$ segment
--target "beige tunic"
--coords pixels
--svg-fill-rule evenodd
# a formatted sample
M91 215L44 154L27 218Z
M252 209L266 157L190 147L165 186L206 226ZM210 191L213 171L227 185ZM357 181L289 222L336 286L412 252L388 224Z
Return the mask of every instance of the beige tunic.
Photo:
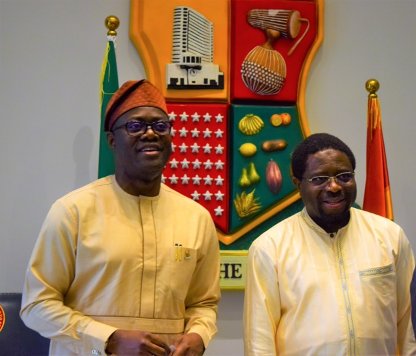
M124 192L116 182L113 175L96 181L61 198L52 207L45 221L28 266L23 296L21 316L26 325L52 339L50 355L104 354L104 343L116 328L144 330L159 334L170 344L174 337L183 333L195 332L201 335L206 347L217 330L215 325L219 290L219 248L215 227L209 214L203 207L162 184L160 194L156 197L135 197Z
M259 237L251 246L249 256L244 319L245 356L306 355L396 355L415 355L416 346L410 319L410 301L409 288L414 266L414 259L411 247L402 229L396 224L379 216L352 208L350 222L332 237L313 222L304 210L278 224Z

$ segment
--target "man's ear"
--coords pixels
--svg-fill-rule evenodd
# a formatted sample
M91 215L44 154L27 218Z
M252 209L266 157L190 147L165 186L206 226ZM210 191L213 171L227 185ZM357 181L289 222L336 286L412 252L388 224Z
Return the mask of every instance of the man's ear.
M297 177L292 176L292 180L293 184L297 187L298 190L300 190L300 185L301 181L296 178Z
M106 134L106 138L109 145L112 150L116 149L115 148L115 135L111 132L107 132Z

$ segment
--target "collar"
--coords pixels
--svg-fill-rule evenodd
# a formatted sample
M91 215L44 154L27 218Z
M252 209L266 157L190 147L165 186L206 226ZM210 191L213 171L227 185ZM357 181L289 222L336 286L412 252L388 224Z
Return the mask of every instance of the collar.
M314 222L307 212L306 207L304 207L301 212L301 216L307 225L312 229L318 233L332 238L336 236L346 229L349 225L351 221L352 216L350 210L350 219L348 223L337 231L333 233L329 233L327 232L322 228Z
M153 197L146 196L142 195L138 196L133 195L126 192L120 187L115 177L115 175L112 175L111 178L112 183L117 194L125 199L130 200L136 201L137 202L141 200L152 201L158 201L161 197L164 186L161 183L161 188L158 195Z

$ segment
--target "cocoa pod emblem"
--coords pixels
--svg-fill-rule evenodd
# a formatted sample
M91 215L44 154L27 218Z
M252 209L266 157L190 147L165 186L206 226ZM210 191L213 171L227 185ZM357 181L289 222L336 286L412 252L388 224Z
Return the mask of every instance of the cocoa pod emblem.
M266 170L266 179L269 190L274 194L278 193L282 185L282 177L281 172L276 162L272 159L268 162L268 164Z

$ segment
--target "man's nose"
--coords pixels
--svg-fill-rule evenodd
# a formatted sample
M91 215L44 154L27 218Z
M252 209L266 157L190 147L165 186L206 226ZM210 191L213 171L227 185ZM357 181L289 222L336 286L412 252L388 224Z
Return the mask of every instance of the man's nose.
M329 180L328 184L326 188L328 190L333 191L337 191L341 189L341 187L338 183L336 179L336 177L330 177Z
M158 136L153 130L151 126L152 125L147 125L146 130L141 136L141 138L145 138L143 137L149 138L158 137Z

